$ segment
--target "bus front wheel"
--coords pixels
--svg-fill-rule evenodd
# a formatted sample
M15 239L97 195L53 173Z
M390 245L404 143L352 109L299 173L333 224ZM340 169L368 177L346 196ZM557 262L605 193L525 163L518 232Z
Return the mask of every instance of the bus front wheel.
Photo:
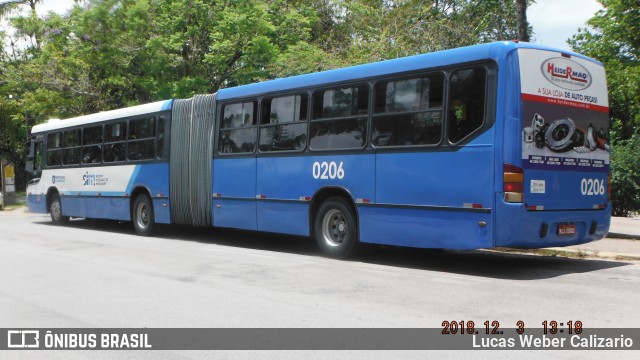
M346 258L350 256L355 252L358 241L358 231L353 211L350 205L341 197L331 197L322 203L317 212L315 220L315 238L322 252L327 255L336 258Z
M63 216L62 210L62 206L60 197L57 193L51 195L49 206L49 211L51 219L53 224L58 225L63 225L69 222L70 217L66 216Z
M138 235L145 236L149 236L153 234L155 229L154 215L153 208L150 198L145 194L139 194L135 199L132 214L133 223L136 231Z

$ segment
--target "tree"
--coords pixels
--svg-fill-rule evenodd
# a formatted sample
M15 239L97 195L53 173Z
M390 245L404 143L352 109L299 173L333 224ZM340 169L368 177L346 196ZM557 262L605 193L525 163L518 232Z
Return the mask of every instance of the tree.
M599 11L586 23L591 27L582 29L569 40L569 44L577 52L596 58L604 64L607 74L611 123L612 165L612 201L614 208L614 214L626 214L631 211L640 211L640 169L638 139L640 127L640 3L636 0L600 0L605 9Z
M515 0L516 4L517 11L518 35L518 40L526 42L530 42L529 26L526 15L527 8L528 4L527 0Z
M343 14L341 19L352 41L351 45L347 52L347 62L352 64L400 57L481 43L515 38L517 34L516 11L514 0L496 0L474 1L444 0L433 1L415 0L390 1L384 0L354 0L342 3L343 9L337 14Z

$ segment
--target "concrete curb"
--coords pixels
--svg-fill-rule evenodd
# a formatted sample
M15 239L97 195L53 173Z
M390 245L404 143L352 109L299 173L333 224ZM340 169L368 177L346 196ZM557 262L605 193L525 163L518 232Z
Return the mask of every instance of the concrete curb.
M550 247L548 248L531 249L509 248L501 248L481 249L481 251L495 252L509 254L525 254L537 256L551 256L568 258L587 259L585 258L596 259L607 259L621 261L627 260L632 261L640 261L640 254L624 253L607 251L603 251L580 249L576 249L561 247Z
M616 239L635 240L640 240L640 235L625 234L619 233L614 233L610 232L609 234L608 232L607 238L612 239Z
M606 251L585 250L565 248L559 247L555 247L551 248L544 248L548 250L568 253L572 253L576 255L576 257L585 257L606 259L621 260L629 260L640 261L640 254L622 253Z

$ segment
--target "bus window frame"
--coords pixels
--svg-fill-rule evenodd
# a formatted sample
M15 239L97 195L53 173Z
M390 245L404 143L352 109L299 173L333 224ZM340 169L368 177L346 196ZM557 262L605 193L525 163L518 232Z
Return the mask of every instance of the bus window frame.
M257 154L266 154L271 155L280 154L303 153L309 151L309 135L311 111L311 107L312 99L311 101L312 91L307 90L293 89L295 90L276 94L271 94L267 96L260 97L258 100L258 125L257 144L256 148ZM264 151L260 150L261 130L264 128L274 127L280 125L288 126L294 124L306 124L305 139L304 145L301 149L289 150ZM273 124L269 123L265 124L262 123L264 106L263 101L292 96L302 96L306 96L307 107L306 112L306 119L302 121L294 121L290 122Z
M103 163L104 138L105 124L103 123L98 123L96 124L88 124L82 127L82 131L81 154L81 166L101 166ZM100 142L89 144L85 144L85 128L96 128L101 127L101 138ZM85 148L92 147L96 146L100 146L100 158L98 162L84 162Z
M44 153L45 151L45 157L44 168L48 169L49 168L58 168L62 167L62 153L63 149L62 142L62 133L63 133L62 129L56 129L56 130L45 132L43 133L45 146ZM60 159L59 164L53 165L48 165L48 154L52 151L60 151ZM54 133L58 133L60 137L60 146L52 149L49 148L49 135Z
M372 148L376 150L384 150L413 149L421 148L430 149L442 146L445 138L448 102L449 74L446 69L428 69L430 70L407 73L403 73L398 76L391 75L383 77L377 78L372 82L372 94L370 114L370 136L369 140ZM397 112L379 113L375 113L375 105L376 87L379 83L384 82L398 81L429 77L429 75L440 74L443 80L442 99L442 106L438 109L421 110ZM374 118L393 115L410 115L431 112L438 112L442 112L440 128L441 129L439 142L432 144L410 145L378 146L375 145L373 139L373 126Z
M443 138L445 143L450 147L462 147L472 140L492 127L495 122L498 84L498 66L493 60L485 60L487 61L459 64L447 70L447 79L446 97L445 117ZM482 124L456 142L451 142L449 138L449 120L450 105L451 77L454 72L472 68L483 68L486 74L484 87L485 91L483 120Z
M217 104L216 114L214 128L214 135L215 137L213 141L214 151L211 152L216 156L229 157L241 157L254 156L259 148L259 123L261 107L260 98L254 96L250 97L229 99L229 101L223 101ZM222 131L228 130L249 129L253 128L255 131L255 145L253 151L249 152L239 152L235 153L231 152L224 152L220 151L221 137ZM246 103L251 101L254 105L254 118L255 124L248 126L223 128L223 122L224 110L226 106L242 103Z
M307 137L307 148L309 152L316 153L336 152L361 151L367 149L370 145L369 138L371 130L372 98L373 91L372 84L372 79L366 78L362 78L355 81L332 83L313 88L310 91L309 115ZM366 118L364 122L366 127L363 135L364 139L364 144L360 147L336 148L320 149L313 149L311 145L311 125L313 122L332 121L341 121L347 119L357 119L362 117ZM367 86L367 110L366 114L326 118L314 118L315 95L320 92L324 92L330 90L334 90L342 88L355 88L361 86Z
M157 136L158 138L157 124L159 116L158 113L150 113L148 114L138 115L127 118L127 132L125 140L125 162L129 163L152 162L157 160ZM151 158L141 159L129 159L129 146L130 142L136 143L140 143L149 141L153 139L153 155ZM148 120L151 119L153 123L152 127L153 129L153 136L149 137L131 139L131 122L143 120Z
M80 167L82 163L82 150L83 130L82 126L72 126L74 127L65 128L61 129L62 137L62 167L65 168ZM70 132L78 130L80 135L79 136L79 141L77 146L67 147L66 144L66 139L65 137L67 132ZM79 153L79 158L78 163L66 164L65 159L66 157L64 152L68 149L78 149Z

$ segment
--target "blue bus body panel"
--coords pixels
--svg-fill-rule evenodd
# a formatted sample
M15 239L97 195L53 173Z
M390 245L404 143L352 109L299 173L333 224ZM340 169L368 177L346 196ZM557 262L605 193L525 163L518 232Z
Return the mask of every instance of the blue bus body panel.
M63 213L66 216L79 217L83 218L87 216L86 207L86 203L87 199L83 196L79 194L77 195L64 195L64 193L61 197L61 202Z
M258 227L260 231L279 233L285 233L293 235L309 236L309 226L308 219L309 207L308 203L300 202L287 202L265 201L259 201L257 204L257 217Z
M481 204L483 208L491 209L493 201L493 148L489 143L480 145L468 145L454 152L439 151L435 152L378 154L376 165L376 203L388 204L442 206L458 208L463 208L465 204ZM481 138L491 137L492 131L487 131Z
M430 209L426 210L388 207L359 206L361 237L361 242L423 248L474 249L492 246L492 238L491 213L472 212ZM487 226L482 227L477 224L481 221L487 222Z
M126 221L130 220L130 213L129 209L130 201L129 197L102 197L98 198L94 197L88 197L86 201L88 210L87 215L88 218L93 218L108 219Z
M602 210L572 211L527 211L522 204L514 204L504 203L498 193L497 202L497 218L496 223L501 225L496 227L496 246L503 246L529 248L536 248L556 246L566 246L589 242L605 237L609 230L611 209L610 205ZM576 224L576 234L569 236L558 235L558 225L567 223ZM546 223L548 227L546 236L541 236L542 225ZM596 230L593 234L589 233L591 226L595 222Z
M333 188L346 190L354 203L358 199L368 199L373 202L375 198L375 154L349 155L340 155L316 153L312 155L300 156L258 157L258 180L256 194L264 198L258 205L258 231L281 232L299 235L309 235L309 200L313 197L322 189ZM339 169L343 171L344 175L342 179L338 178ZM314 177L314 163L317 170Z
M596 209L600 206L604 206L607 202L607 191L608 173L598 172L583 172L539 170L527 169L524 174L525 193L524 198L525 207L534 206L543 206L544 210L563 210ZM539 183L544 180L545 188L545 193L531 193L531 187L532 181ZM585 190L586 195L581 193ZM603 188L599 187L603 184Z
M214 226L221 227L225 227L249 230L257 230L256 208L256 159L253 155L252 157L242 158L217 159L213 161L213 194L220 194L213 199L213 203L212 222Z
M30 213L46 213L48 212L46 200L46 196L38 194L29 194L27 197L27 206Z
M455 151L429 151L413 153L378 153L376 160L376 189L375 204L368 206L360 206L361 241L375 243L405 246L466 249L492 246L491 212L493 208L493 148L491 144L493 133L492 127L481 134L469 144ZM486 226L479 226L480 221L487 222Z

